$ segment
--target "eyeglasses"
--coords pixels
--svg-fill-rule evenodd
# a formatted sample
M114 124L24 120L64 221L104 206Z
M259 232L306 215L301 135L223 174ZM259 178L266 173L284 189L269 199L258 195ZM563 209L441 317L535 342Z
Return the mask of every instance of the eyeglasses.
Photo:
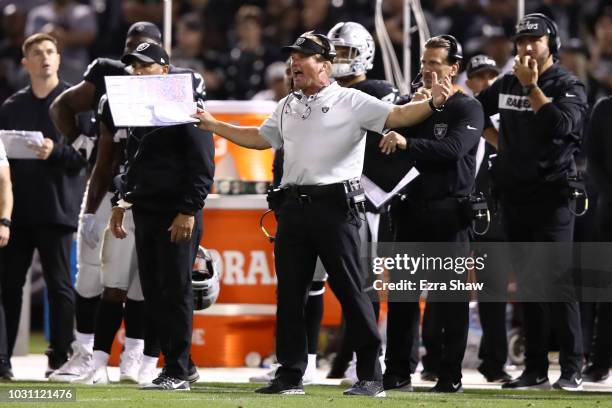
M301 116L302 120L305 120L310 116L312 109L310 106L306 105L306 109L305 110L302 114Z

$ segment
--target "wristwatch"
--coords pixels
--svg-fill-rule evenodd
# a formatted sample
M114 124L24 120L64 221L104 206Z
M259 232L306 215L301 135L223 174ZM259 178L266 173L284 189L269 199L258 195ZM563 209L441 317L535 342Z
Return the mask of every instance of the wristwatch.
M523 93L528 96L531 92L532 90L538 88L538 85L536 84L532 84L524 86L522 88Z
M11 226L11 220L6 218L0 218L0 225L3 225L10 228Z
M444 104L438 107L435 106L433 102L433 97L431 98L429 98L428 103L430 108L435 112L442 112L444 109Z

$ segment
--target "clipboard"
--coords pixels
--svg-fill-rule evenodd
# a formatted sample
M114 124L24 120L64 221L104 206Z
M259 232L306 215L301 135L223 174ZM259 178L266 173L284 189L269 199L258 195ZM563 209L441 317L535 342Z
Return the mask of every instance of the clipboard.
M39 146L41 146L43 142L43 134L39 131L7 130L0 130L0 138L4 144L8 159L34 159L39 160L36 151L28 147L28 144L33 143Z

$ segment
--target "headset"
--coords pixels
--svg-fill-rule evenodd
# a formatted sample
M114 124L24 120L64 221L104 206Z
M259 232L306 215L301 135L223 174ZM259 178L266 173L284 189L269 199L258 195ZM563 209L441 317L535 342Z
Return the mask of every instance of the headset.
M561 40L557 24L549 17L544 14L540 13L532 13L524 16L517 24L517 26L521 24L524 20L531 18L535 18L543 20L547 27L549 33L548 46L550 52L553 56L557 56L559 51L561 47ZM516 52L516 44L515 46L515 54Z
M323 44L324 51L321 55L332 63L336 56L336 50L334 45L332 41L326 36L322 34L310 33L312 35L321 40Z
M446 40L450 42L450 47L448 52L448 56L449 60L453 63L457 62L461 62L464 58L461 44L458 41L453 35L445 34L438 37Z

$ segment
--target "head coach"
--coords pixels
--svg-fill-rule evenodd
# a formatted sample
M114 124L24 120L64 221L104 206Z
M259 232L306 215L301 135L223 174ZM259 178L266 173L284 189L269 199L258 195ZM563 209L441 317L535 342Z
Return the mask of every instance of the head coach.
M294 44L282 49L291 55L292 92L280 102L271 116L259 127L239 127L218 121L205 111L198 111L199 126L242 146L255 149L284 148L285 160L280 189L268 197L279 219L275 249L275 264L278 281L277 296L277 356L281 366L268 386L257 391L263 393L304 394L301 380L307 361L306 335L304 321L304 306L318 255L321 259L329 275L329 284L342 305L347 321L347 335L353 339L358 361L357 368L359 381L344 394L355 395L384 396L378 359L380 340L371 303L362 289L363 282L359 268L359 242L358 230L361 223L355 203L361 189L358 183L363 167L366 134L368 130L381 133L383 129L410 125L423 120L443 105L450 91L450 78L435 82L431 100L399 106L391 105L355 89L342 87L329 81L336 49L327 37L309 32L298 37Z

